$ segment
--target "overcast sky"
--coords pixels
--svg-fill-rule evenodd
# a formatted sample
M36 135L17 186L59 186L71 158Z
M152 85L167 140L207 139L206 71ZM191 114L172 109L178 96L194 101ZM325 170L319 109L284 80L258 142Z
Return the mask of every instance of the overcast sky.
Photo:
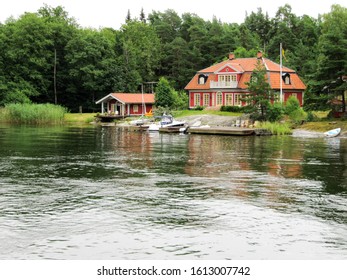
M50 6L55 7L59 5L63 6L68 13L70 17L74 17L81 26L97 28L102 27L111 27L117 29L125 22L125 18L129 9L132 17L138 17L142 7L146 15L153 11L164 11L168 9L173 9L180 15L186 12L194 13L206 20L212 20L214 15L223 22L230 23L240 23L244 21L245 13L256 12L258 7L262 8L263 12L268 12L269 16L273 17L280 6L284 6L287 3L291 5L293 13L299 16L306 14L316 18L321 14L328 13L332 4L339 4L345 7L347 6L347 0L263 0L218 0L216 1L196 0L135 0L53 0L11 0L7 1L2 1L0 8L0 22L3 23L11 16L16 18L25 12L36 12L44 3Z

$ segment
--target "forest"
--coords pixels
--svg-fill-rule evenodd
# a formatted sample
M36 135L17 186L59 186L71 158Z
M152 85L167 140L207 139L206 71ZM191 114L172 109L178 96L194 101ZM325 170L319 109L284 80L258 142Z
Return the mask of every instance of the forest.
M223 23L215 17L212 21L207 21L193 13L178 14L173 10L167 10L163 12L153 11L147 15L142 8L140 15L133 16L130 11L124 17L124 23L119 30L110 28L94 29L81 27L75 19L61 6L53 7L45 5L35 13L25 13L18 18L8 18L4 23L0 23L0 106L12 103L51 103L61 105L76 113L81 107L86 112L98 111L95 101L111 92L140 92L142 83L159 81L164 76L175 90L181 91L197 71L228 58L228 53L233 52L237 58L255 56L260 49L270 59L279 62L279 46L282 42L285 53L283 64L297 71L307 86L305 94L305 107L311 110L326 109L329 105L328 101L337 96L343 96L347 85L343 78L347 75L347 8L339 5L333 5L330 11L316 18L295 15L289 4L278 8L276 15L272 19L260 8L246 16L243 23Z

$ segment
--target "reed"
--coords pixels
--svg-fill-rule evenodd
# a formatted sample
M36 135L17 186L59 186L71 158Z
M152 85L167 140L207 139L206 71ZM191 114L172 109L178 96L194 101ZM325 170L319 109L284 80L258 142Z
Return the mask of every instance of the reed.
M268 122L262 122L261 124L260 122L259 128L265 129L271 131L272 134L275 135L287 135L292 134L292 130L289 125L288 123L284 123Z
M0 115L3 121L11 123L24 124L56 124L63 123L64 119L64 115L68 111L63 107L58 105L48 104L9 104L1 111L4 111Z

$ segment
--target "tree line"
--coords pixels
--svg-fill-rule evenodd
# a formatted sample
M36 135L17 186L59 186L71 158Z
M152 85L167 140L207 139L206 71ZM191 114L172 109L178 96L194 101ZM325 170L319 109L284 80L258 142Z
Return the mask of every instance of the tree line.
M271 18L260 8L255 12L246 15L243 23L224 23L214 17L210 22L193 13L186 13L180 16L173 9L162 12L152 11L147 17L142 9L139 17L133 17L129 11L121 28L117 30L110 28L94 29L81 27L61 6L53 7L45 5L35 13L25 13L17 19L11 18L0 24L0 100L0 106L10 103L53 103L65 106L75 113L81 105L84 111L98 110L94 102L110 92L140 92L142 83L159 81L161 77L166 78L175 90L181 91L197 71L227 58L230 52L234 52L236 57L253 57L260 50L270 59L279 62L279 46L281 42L285 51L284 65L296 70L308 87L305 96L305 106L311 109L323 109L327 107L327 101L337 95L343 95L347 85L342 78L347 72L347 9L339 5L333 5L330 12L317 18L306 16L297 16L292 12L291 5L280 6L275 16Z

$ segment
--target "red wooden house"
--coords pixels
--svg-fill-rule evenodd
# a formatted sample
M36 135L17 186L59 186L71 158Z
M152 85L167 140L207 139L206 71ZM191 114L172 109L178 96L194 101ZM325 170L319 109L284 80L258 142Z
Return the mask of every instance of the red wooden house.
M96 104L101 104L101 112L102 114L106 113L114 115L125 116L137 116L148 113L151 111L155 101L154 98L154 94L129 93L111 93L96 102Z
M245 102L241 101L242 94L249 92L245 83L250 81L252 75L252 71L256 68L257 62L260 61L264 66L267 72L267 76L268 82L273 90L278 94L278 100L280 97L280 91L282 86L282 94L284 103L290 96L294 96L299 100L301 107L303 104L304 90L307 88L295 71L284 66L281 71L280 65L268 59L263 57L261 52L258 52L257 57L251 58L235 58L234 54L229 54L229 59L199 71L195 75L185 88L189 93L189 108L193 108L197 106L211 107L228 106L246 106Z

